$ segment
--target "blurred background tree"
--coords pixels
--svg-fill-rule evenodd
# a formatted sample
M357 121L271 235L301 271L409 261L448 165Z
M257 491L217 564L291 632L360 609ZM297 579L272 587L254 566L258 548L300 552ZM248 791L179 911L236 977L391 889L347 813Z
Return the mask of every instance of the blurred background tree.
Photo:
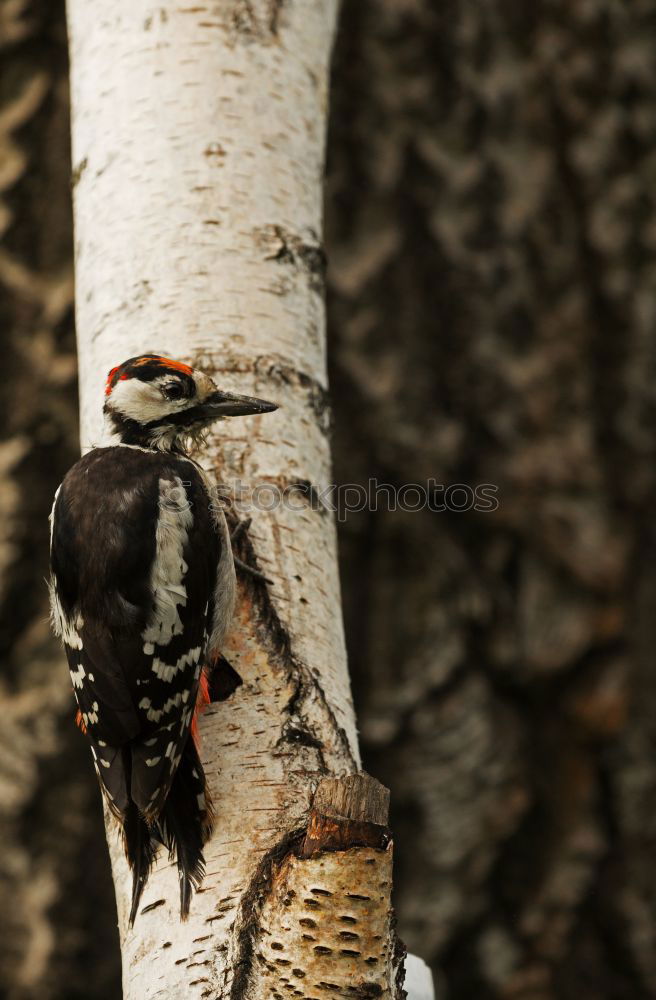
M396 901L402 936L436 968L439 1000L518 998L522 1000L637 1000L656 997L656 671L655 411L656 407L656 12L649 0L536 0L532 4L414 0L345 0L335 58L326 206L336 482L496 484L500 507L490 513L363 511L345 520L340 535L347 636L366 767L391 787L398 855ZM0 311L5 361L0 373L3 412L0 571L4 664L0 681L0 994L12 1000L115 1000L120 994L114 906L95 778L75 727L68 677L46 621L47 517L55 487L78 453L65 19L62 0L6 0L0 8L3 77L0 86Z

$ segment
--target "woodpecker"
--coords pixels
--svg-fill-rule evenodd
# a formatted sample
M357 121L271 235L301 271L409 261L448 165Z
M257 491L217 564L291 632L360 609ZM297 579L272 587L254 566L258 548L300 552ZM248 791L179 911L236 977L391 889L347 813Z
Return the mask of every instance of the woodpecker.
M178 860L181 920L188 916L192 890L199 888L204 872L203 846L212 831L213 811L194 737L195 715L206 696L208 664L218 657L233 611L236 584L231 542L223 511L212 503L211 485L205 473L188 454L189 443L202 437L212 422L229 417L272 412L277 404L220 390L209 376L178 361L151 353L128 359L108 372L104 413L112 445L92 449L70 469L56 493L51 515L51 617L54 631L63 641L78 708L78 721L88 739L97 776L108 807L119 822L133 879L130 925L134 923L141 896L160 843Z

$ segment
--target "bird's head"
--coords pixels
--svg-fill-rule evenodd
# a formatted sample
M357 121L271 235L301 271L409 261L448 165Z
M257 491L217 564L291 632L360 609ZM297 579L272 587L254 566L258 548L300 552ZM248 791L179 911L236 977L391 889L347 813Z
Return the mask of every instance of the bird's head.
M163 450L181 450L186 442L199 439L212 422L228 417L267 413L277 409L277 404L263 400L220 390L208 375L185 364L150 352L128 360L110 370L106 382L104 411L112 432L122 443Z

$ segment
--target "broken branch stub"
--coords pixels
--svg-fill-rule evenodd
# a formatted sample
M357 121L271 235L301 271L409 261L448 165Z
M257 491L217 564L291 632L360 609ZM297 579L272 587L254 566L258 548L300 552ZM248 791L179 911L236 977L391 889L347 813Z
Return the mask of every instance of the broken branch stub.
M343 779L324 779L315 795L307 832L297 851L287 854L272 879L270 892L262 905L250 984L246 995L254 1000L296 997L300 1000L320 1000L328 994L335 998L396 1000L402 998L402 964L405 951L396 938L391 903L392 871L392 842L387 823L390 792L368 775L351 775Z
M323 851L347 850L359 846L386 849L391 840L391 834L387 826L389 811L390 792L381 783L365 774L353 774L342 778L325 779L320 783L313 799L307 833L299 853L302 858L308 858Z

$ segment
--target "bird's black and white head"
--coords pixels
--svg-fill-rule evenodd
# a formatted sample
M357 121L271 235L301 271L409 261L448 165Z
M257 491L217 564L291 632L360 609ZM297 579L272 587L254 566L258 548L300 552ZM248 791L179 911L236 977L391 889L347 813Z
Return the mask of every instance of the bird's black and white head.
M226 417L260 414L277 410L277 404L254 398L220 390L209 376L180 362L152 353L132 358L115 367L109 372L106 383L104 412L111 432L121 443L162 450L184 450L185 445L200 438L211 424Z

